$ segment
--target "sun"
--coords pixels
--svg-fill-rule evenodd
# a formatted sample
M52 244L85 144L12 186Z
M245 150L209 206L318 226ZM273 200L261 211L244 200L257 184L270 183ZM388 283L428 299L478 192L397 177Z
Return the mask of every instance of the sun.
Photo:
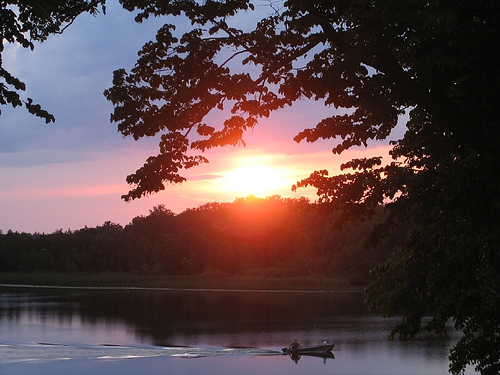
M227 172L223 173L223 178L220 180L221 188L227 192L233 193L237 196L244 196L253 195L263 197L274 195L290 189L291 184L287 176L287 171L282 168L260 164L247 163Z

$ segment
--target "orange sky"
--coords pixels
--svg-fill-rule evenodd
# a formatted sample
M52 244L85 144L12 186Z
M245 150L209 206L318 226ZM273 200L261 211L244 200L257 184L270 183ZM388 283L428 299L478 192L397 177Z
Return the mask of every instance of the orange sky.
M81 15L62 35L54 35L32 52L9 44L2 55L5 68L27 82L26 96L33 97L56 116L56 123L48 125L21 109L1 108L0 125L0 231L50 232L60 229L77 229L87 226L98 226L109 220L126 226L134 216L146 215L153 206L163 204L176 213L209 202L231 202L236 198L252 194L263 197L276 194L291 197L307 196L314 201L315 191L302 189L295 193L290 191L291 186L317 169L328 169L331 174L337 172L340 164L354 157L367 156L367 149L351 150L340 156L331 154L335 141L296 144L292 138L303 128L313 126L321 119L332 114L334 110L316 102L300 101L292 108L273 114L244 136L247 147L212 149L205 154L211 163L186 171L187 182L181 185L169 185L164 192L128 203L119 198L129 190L124 178L139 168L149 156L158 154L158 138L141 140L123 139L109 119L113 106L103 97L103 91L111 86L113 70L123 67L129 69L134 65L141 46L152 38L165 19L151 19L141 24L134 24L133 16L114 3L109 3L106 16ZM387 149L375 143L368 151L368 155L386 155ZM245 173L236 170L241 167L247 168ZM261 188L272 182L268 189ZM255 181L264 177L262 182Z
M163 204L176 213L210 202L232 202L235 198L250 195L264 197L277 194L286 197L307 197L313 202L316 198L315 191L311 188L291 192L291 186L317 169L327 169L332 174L339 173L340 164L355 157L370 155L387 155L388 148L383 146L351 150L341 155L333 155L329 148L308 144L296 144L293 140L280 137L281 134L272 134L262 123L262 128L258 128L246 138L247 147L230 147L210 150L205 154L211 162L186 171L187 182L179 185L168 185L165 191L126 204L119 197L128 191L128 186L125 182L126 175L142 165L145 159L156 152L156 148L143 149L130 140L121 148L93 155L92 160L23 167L4 167L0 169L8 186L2 186L0 228L5 231L9 229L31 232L51 232L58 229L78 229L83 227L100 225L108 220L126 226L134 216L146 215L153 206Z

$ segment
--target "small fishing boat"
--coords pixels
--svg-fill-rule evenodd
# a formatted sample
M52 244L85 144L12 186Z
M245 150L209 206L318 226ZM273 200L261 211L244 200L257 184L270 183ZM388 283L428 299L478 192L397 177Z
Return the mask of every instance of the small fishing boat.
M334 344L328 344L324 345L312 346L307 347L291 348L284 348L282 349L283 353L288 354L319 354L331 352L334 346Z

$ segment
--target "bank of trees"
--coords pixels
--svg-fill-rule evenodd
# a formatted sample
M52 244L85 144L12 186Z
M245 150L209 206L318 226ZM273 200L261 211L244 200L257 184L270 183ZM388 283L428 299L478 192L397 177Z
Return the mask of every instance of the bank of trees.
M6 232L0 235L0 272L18 271L27 272L45 271L52 272L94 272L111 271L161 275L210 273L215 274L249 274L273 276L284 276L325 274L344 276L355 283L364 284L368 281L368 272L373 266L386 258L398 241L396 235L377 248L369 249L363 246L373 226L384 216L382 208L373 222L360 224L348 224L341 230L336 230L332 225L331 215L325 216L312 204L305 199L293 199L274 196L263 199L253 197L241 198L231 203L211 203L185 211L177 215L161 205L150 210L149 215L136 217L125 227L109 222L97 227L64 231L60 230L50 234Z

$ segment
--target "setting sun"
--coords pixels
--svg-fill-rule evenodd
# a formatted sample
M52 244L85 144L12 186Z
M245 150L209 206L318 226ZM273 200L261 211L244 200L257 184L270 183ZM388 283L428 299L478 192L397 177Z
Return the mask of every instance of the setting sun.
M268 196L278 194L284 190L289 190L291 185L290 180L287 175L287 170L277 167L248 163L222 174L225 176L220 180L222 187L225 191L234 193L239 196L255 195L256 196Z

